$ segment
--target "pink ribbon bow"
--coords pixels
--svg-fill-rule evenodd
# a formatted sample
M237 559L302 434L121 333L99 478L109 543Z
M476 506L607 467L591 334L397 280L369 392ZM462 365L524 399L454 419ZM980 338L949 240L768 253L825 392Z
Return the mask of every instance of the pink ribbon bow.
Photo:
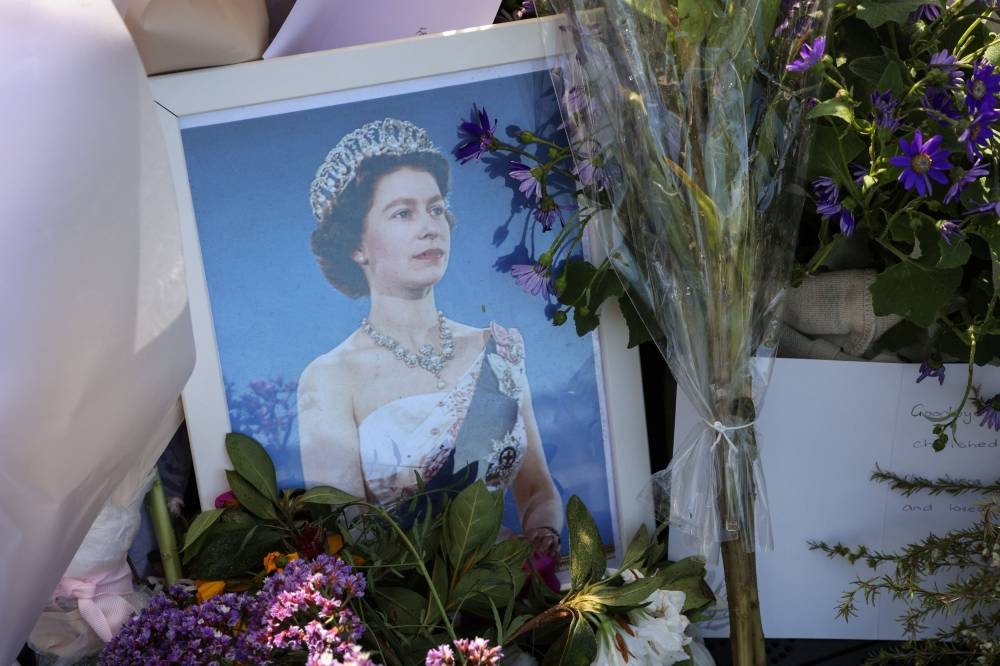
M122 596L133 591L131 572L127 562L123 561L116 569L80 578L63 577L53 593L52 597L73 597L77 599L79 614L103 641L109 642L121 627L137 610Z

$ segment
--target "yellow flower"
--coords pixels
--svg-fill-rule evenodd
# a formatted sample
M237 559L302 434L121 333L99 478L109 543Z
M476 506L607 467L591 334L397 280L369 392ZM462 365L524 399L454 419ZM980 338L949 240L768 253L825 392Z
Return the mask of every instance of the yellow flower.
M286 565L291 561L299 558L297 552L283 554L277 551L272 551L264 557L263 562L266 575L276 571L281 572Z
M226 586L225 581L219 580L213 580L205 581L200 580L195 581L196 589L196 597L199 602L204 602L213 597L225 591Z
M327 547L329 555L335 555L342 549L344 544L342 536L339 534L335 534L327 537Z

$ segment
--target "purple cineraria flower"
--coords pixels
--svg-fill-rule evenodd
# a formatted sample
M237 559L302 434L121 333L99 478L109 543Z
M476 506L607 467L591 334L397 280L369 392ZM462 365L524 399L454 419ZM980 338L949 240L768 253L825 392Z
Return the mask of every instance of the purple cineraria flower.
M1000 217L1000 201L988 201L966 211L964 215L969 215L985 213L991 213L995 216Z
M965 187L982 177L988 175L988 169L978 158L968 170L964 170L959 167L955 167L952 171L954 178L949 188L944 197L943 201L947 204L957 199Z
M942 238L948 246L951 246L954 240L962 238L964 235L961 229L959 221L953 220L941 220L936 223L936 227Z
M855 219L852 212L840 202L840 188L830 177L820 177L812 180L812 188L817 197L816 210L824 219L839 217L839 224L842 235L848 237L852 235L855 227Z
M947 126L962 116L961 112L955 107L954 97L949 90L943 88L929 87L924 94L922 101L923 107L928 111L930 116L942 126Z
M539 174L533 169L527 165L516 161L509 162L509 175L520 183L518 187L519 191L529 199L534 198L538 200L542 200L543 192L542 185L538 178Z
M859 185L863 185L865 178L869 175L867 167L857 163L852 162L848 166L855 184Z
M803 72L807 71L819 63L825 53L825 37L818 37L811 44L803 44L799 54L800 58L786 65L786 70L796 72Z
M589 153L581 150L579 156L578 165L575 167L573 172L584 186L593 187L598 191L606 188L610 182L610 173L606 162L602 155Z
M931 191L931 179L941 184L948 183L946 173L951 167L949 160L950 152L940 147L942 140L941 135L936 135L924 142L921 132L917 129L912 143L901 137L899 144L903 154L890 158L890 164L903 169L898 178L906 190L915 189L920 196L927 196Z
M1000 431L1000 393L985 401L981 400L977 394L973 399L973 403L977 407L976 416L983 416L979 426L985 426L992 429Z
M970 114L974 114L985 108L991 110L996 108L996 96L1000 91L1000 75L988 61L981 59L974 64L973 71L966 86L965 104Z
M930 23L939 19L942 12L940 7L935 4L922 4L908 16L908 23L914 23L922 19L926 23Z
M915 383L919 383L929 377L938 378L939 385L943 385L945 378L945 373L946 369L940 358L936 356L932 356L922 362L919 368L918 375Z
M986 146L994 134L993 123L1000 118L1000 114L996 109L983 107L977 111L971 119L967 128L958 138L965 143L966 151L971 161L982 157L981 148Z
M880 94L877 90L872 92L870 99L876 113L875 119L878 127L886 130L895 131L900 127L901 121L896 115L900 102L894 98L891 90Z
M491 126L486 108L480 109L474 104L471 121L467 120L462 121L459 127L460 142L452 152L462 165L472 160L478 160L484 151L488 151L496 147L496 140L494 134L496 127L496 119Z
M938 53L931 56L930 61L930 78L932 83L935 87L939 86L947 90L959 90L964 82L964 78L962 73L958 66L956 57L945 50L943 50Z
M511 267L511 275L515 278L515 282L527 293L533 296L540 296L546 299L551 295L549 268L537 262L532 264L516 264Z

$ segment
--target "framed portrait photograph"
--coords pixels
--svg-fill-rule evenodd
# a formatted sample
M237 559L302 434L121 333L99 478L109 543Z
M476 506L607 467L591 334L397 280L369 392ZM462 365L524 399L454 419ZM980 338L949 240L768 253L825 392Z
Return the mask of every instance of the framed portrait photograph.
M551 231L545 232L510 175L508 161L481 155L458 130L462 123L481 123L502 138L523 128L566 143L542 42L549 23L541 19L153 78L152 83L167 138L183 223L184 249L198 359L183 400L202 507L209 507L226 486L225 433L242 432L261 442L274 460L282 488L328 484L385 504L426 487L453 487L479 479L505 491L505 526L515 533L556 532L566 550L564 504L578 494L593 514L608 549L620 554L638 526L652 519L648 492L649 463L637 352L627 350L625 325L616 309L606 308L597 331L579 338L572 325L553 326L554 298L518 282L515 267L529 265L549 246ZM558 204L567 212L574 207L571 188Z

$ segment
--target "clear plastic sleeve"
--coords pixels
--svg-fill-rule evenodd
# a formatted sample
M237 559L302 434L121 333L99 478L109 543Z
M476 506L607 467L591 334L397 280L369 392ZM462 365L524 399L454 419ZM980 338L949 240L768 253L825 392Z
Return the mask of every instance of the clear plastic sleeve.
M559 58L554 69L578 163L600 156L607 180L589 184L588 198L614 209L613 221L603 229L610 256L638 312L652 332L680 388L697 408L703 421L677 446L670 466L653 478L665 490L670 523L698 538L704 554L712 556L720 541L739 539L747 551L772 547L767 502L755 428L777 343L783 289L789 277L804 191L797 184L805 162L808 92L814 67L788 69L803 47L822 35L827 14L822 1L732 0L724 3L636 0L553 0L554 9L563 12L563 24L553 34L572 41L569 56Z

